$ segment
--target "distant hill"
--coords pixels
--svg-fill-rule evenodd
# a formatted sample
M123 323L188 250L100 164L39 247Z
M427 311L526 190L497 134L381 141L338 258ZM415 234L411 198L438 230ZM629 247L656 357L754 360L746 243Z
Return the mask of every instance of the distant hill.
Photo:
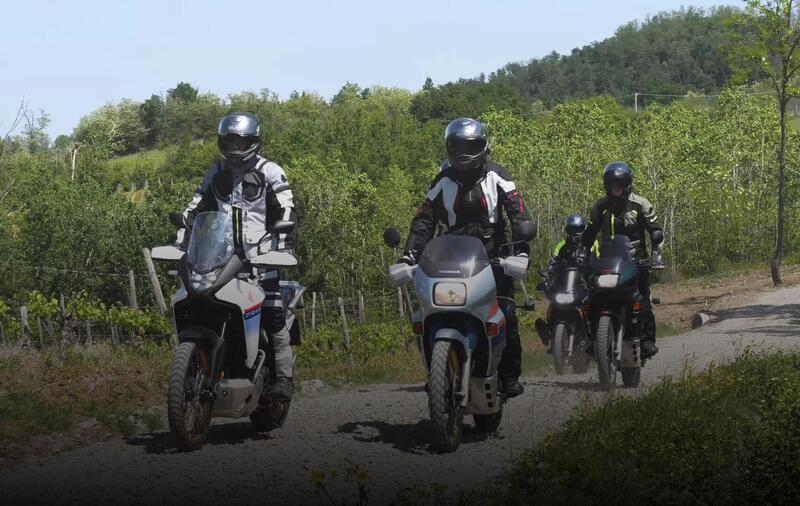
M466 110L477 116L490 106L520 110L535 101L541 101L547 108L568 99L583 98L606 94L621 99L622 103L632 102L632 92L667 94L684 94L689 91L714 93L726 83L730 75L722 49L729 39L725 21L737 10L728 6L705 11L693 8L655 15L642 22L632 22L619 27L614 36L573 50L569 55L552 54L526 63L511 63L491 74L434 87L428 81L426 93L419 94L412 104L412 112L421 120L448 118Z

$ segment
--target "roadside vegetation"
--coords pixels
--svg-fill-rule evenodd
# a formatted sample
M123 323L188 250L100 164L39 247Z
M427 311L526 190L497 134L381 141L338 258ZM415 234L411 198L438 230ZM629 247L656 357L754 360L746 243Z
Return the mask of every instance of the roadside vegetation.
M800 399L800 354L783 352L768 354L749 352L730 363L714 366L698 375L688 371L680 378L669 377L640 396L618 396L601 405L588 405L561 429L549 435L515 463L502 485L479 492L479 498L466 500L465 504L629 504L633 502L656 504L797 504L800 499Z

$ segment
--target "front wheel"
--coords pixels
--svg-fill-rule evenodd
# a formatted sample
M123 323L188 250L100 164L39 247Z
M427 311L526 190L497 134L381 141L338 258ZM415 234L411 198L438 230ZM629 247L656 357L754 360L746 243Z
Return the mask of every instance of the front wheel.
M552 349L555 371L557 375L565 374L568 363L568 356L569 329L565 324L561 323L556 325L553 335Z
M212 400L209 389L210 381L209 360L207 351L195 343L189 342L179 344L171 369L168 394L168 419L171 432L177 438L178 446L183 450L196 450L201 447L208 433L211 416Z
M442 452L452 452L456 450L460 442L463 418L463 409L457 395L460 389L463 364L459 353L454 344L448 341L436 341L432 352L431 365L429 376L429 408L433 432L432 437L432 445L435 450Z
M639 386L641 377L641 367L636 367L634 368L624 368L620 369L624 386L628 388L634 388Z
M616 362L614 354L614 343L615 331L613 322L610 316L601 316L598 322L594 348L595 352L595 356L598 366L598 373L600 384L605 390L610 391L614 389L616 385Z

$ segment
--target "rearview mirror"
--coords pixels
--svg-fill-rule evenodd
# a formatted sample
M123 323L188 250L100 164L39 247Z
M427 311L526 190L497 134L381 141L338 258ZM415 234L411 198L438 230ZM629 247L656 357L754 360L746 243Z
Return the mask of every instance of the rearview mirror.
M538 231L536 223L532 221L523 221L515 223L513 229L516 235L522 240L527 242L533 240L537 235L537 231Z
M390 247L395 247L399 246L401 241L401 237L399 231L395 228L392 227L385 229L383 236L385 244Z

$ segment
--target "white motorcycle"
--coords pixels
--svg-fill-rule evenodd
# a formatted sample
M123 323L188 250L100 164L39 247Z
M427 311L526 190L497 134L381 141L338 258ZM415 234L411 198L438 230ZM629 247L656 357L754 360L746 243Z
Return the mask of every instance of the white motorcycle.
M477 430L494 433L500 425L505 397L500 394L497 370L506 344L506 317L497 302L496 287L492 264L496 264L507 275L517 279L525 278L529 258L514 256L490 260L482 242L475 237L460 235L442 235L428 242L417 265L396 264L389 267L389 277L397 287L413 281L421 307L412 317L413 328L428 375L429 410L433 431L433 448L441 452L454 452L460 444L463 414L472 414ZM517 234L527 242L536 236L536 226L530 222L521 222L517 228ZM397 229L387 229L383 237L387 245L395 248L401 240Z
M168 397L168 416L170 429L177 438L180 448L187 450L199 449L205 440L212 416L232 418L249 416L257 431L266 431L282 425L288 415L289 401L269 398L267 386L272 378L272 348L260 320L264 294L257 281L255 268L279 269L296 265L296 259L288 252L270 251L247 261L234 247L232 218L228 213L208 212L196 216L186 254L175 246L154 247L150 255L156 260L177 262L181 285L171 302L173 310L173 323L179 342L170 373ZM292 336L292 344L299 344L299 329L293 313L304 289L297 281L281 282L287 325ZM294 223L279 221L271 229L272 233L290 229ZM171 214L171 221L181 227L181 221Z

